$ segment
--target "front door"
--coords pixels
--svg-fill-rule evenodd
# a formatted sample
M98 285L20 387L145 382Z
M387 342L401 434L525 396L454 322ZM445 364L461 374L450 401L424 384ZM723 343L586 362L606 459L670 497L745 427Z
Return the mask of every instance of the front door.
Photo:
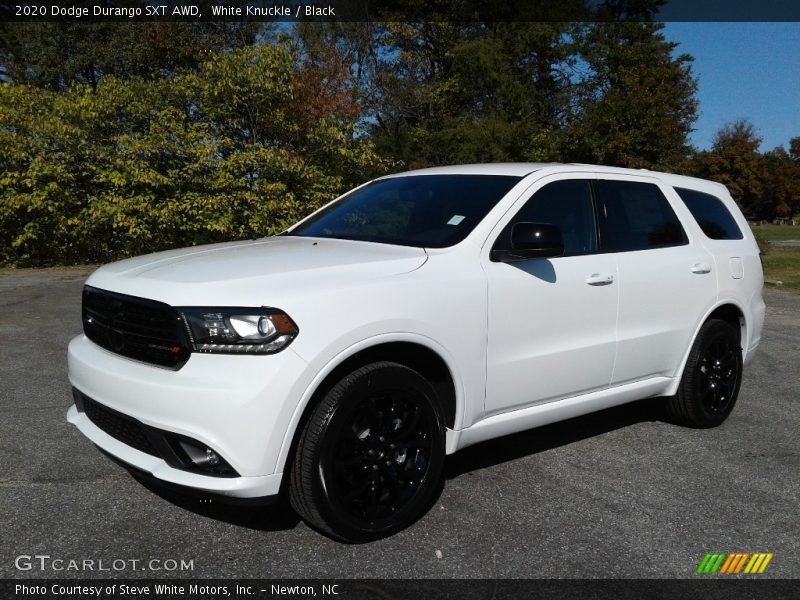
M486 416L608 387L611 380L616 348L616 325L619 289L615 254L599 254L592 195L591 180L587 178L549 179L536 186L531 196L510 211L513 215L488 242L493 248L509 248L511 229L516 222L549 223L560 227L565 247L564 256L547 259L531 259L508 263L484 258L483 265L488 281L488 336Z

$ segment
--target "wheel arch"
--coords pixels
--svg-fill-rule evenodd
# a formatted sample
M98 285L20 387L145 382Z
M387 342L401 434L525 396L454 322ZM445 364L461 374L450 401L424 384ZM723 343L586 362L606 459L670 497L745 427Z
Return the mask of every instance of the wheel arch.
M710 308L696 326L694 332L682 358L680 365L675 374L673 383L669 387L665 395L670 396L675 394L682 378L691 350L694 345L700 330L709 319L718 319L728 322L739 332L740 348L744 356L748 341L748 323L743 309L735 300L725 299L720 301Z
M278 458L275 472L286 472L287 461L291 460L304 425L315 407L328 390L332 388L344 375L368 363L384 360L400 363L417 371L434 385L445 415L445 423L448 430L456 429L464 416L464 389L453 360L444 348L430 338L411 334L390 334L372 337L354 344L341 352L320 369L301 397L287 428Z

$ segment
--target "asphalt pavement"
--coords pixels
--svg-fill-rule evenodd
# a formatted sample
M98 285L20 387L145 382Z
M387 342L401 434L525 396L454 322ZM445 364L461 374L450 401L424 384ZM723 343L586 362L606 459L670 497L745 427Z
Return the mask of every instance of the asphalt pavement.
M64 419L72 398L66 372L66 345L80 330L80 291L89 269L0 270L0 577L159 577L508 578L554 577L563 578L690 578L706 552L769 552L775 555L762 577L800 578L800 296L777 290L766 290L767 314L763 343L755 360L746 371L738 404L728 422L714 430L690 430L661 421L657 401L644 401L478 445L448 458L446 483L435 507L414 526L388 539L364 545L344 545L310 530L284 507L243 509L187 499L150 489L105 456ZM70 570L70 561L93 560L94 570Z

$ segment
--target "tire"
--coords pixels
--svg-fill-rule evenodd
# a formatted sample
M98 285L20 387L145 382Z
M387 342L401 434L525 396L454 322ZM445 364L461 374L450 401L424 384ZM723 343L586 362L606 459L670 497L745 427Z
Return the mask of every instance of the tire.
M338 382L313 410L303 429L295 454L289 481L289 499L292 507L307 524L331 537L348 542L361 543L392 535L413 523L429 509L439 491L445 455L445 430L442 410L432 386L416 371L394 362L375 362L353 371Z
M697 428L709 428L718 426L727 419L735 405L740 387L743 365L740 338L736 329L725 321L710 319L702 326L693 345L676 395L668 399L666 406L667 413L672 420L684 425Z

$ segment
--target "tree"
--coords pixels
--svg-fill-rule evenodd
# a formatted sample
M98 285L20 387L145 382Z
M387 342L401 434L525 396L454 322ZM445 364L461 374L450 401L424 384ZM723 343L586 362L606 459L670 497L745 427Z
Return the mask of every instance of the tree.
M508 21L496 17L508 6L499 3L494 10L484 2L471 3L479 9L465 20L463 13L454 18L453 6L463 8L462 3L434 2L444 16L439 19L431 18L431 8L426 5L425 19L387 22L358 37L359 50L372 43L372 51L358 52L371 70L369 93L363 95L371 135L381 153L409 166L481 161L574 160L637 167L667 167L679 163L688 151L687 137L696 116L695 85L688 56L671 57L676 46L663 39L660 23L630 21ZM653 0L608 0L598 9L602 18L651 19L660 2ZM570 15L588 11L587 3L576 0L557 7ZM328 30L326 39L341 47L344 34L331 36Z
M129 23L107 22L80 23L47 22L9 23L0 24L0 62L5 70L4 79L20 83L25 83L52 90L65 90L72 82L85 83L96 89L102 76L112 75L121 79L138 76L149 79L173 75L181 70L196 69L210 54L254 44L263 27L256 23L133 22Z
M619 22L570 21L567 15L590 14L586 0L566 0L558 5L517 1L499 3L487 0L410 0L411 18L405 21L296 24L293 37L280 27L266 33L253 24L173 23L13 23L2 27L0 110L0 260L22 264L99 260L173 246L274 233L351 185L398 166L414 167L459 162L547 160L596 162L636 167L678 168L686 162L687 138L696 108L689 56L672 57L675 48L661 35L661 26L649 21L659 0L609 0L599 3L600 16L630 19ZM507 20L520 6L532 11L557 10L566 18ZM785 160L775 157L775 169L782 170ZM776 188L774 197L792 198Z
M765 207L765 212L771 210L772 215L779 217L789 217L796 214L800 214L800 165L782 147L778 147L764 155L765 178L762 183L762 196L760 204Z
M791 139L789 145L789 156L796 164L800 165L800 135Z
M100 262L166 248L274 234L359 181L386 168L371 144L359 134L354 109L337 96L338 85L322 86L290 44L259 44L210 57L196 70L164 79L102 77L96 87L74 83L61 93L13 83L0 85L0 259L15 264L45 264L87 261Z
M724 126L716 133L710 151L701 153L697 157L696 175L724 184L746 215L758 218L771 218L773 214L772 206L765 201L763 183L767 177L765 161L759 151L761 139L757 134L753 125L748 120L740 120Z
M638 168L673 169L689 151L687 137L696 118L697 102L695 98L696 84L691 72L691 57L687 55L671 56L677 45L666 41L661 32L663 25L657 22L593 22L581 31L577 41L581 63L587 72L578 83L574 111L570 121L563 152L566 160Z
M380 150L410 167L458 162L517 160L552 156L552 140L544 132L559 130L568 100L570 56L568 34L572 26L558 23L501 22L473 23L448 22L390 23L385 36L386 52L392 58L382 63L380 105L375 107L372 133Z
M772 219L776 217L787 217L800 212L800 162L796 159L800 137L790 140L789 153L782 146L763 154L758 151L762 141L757 134L753 124L746 120L741 120L722 127L715 135L712 147L709 151L698 153L693 162L693 174L716 181L725 185L747 216L759 219Z

